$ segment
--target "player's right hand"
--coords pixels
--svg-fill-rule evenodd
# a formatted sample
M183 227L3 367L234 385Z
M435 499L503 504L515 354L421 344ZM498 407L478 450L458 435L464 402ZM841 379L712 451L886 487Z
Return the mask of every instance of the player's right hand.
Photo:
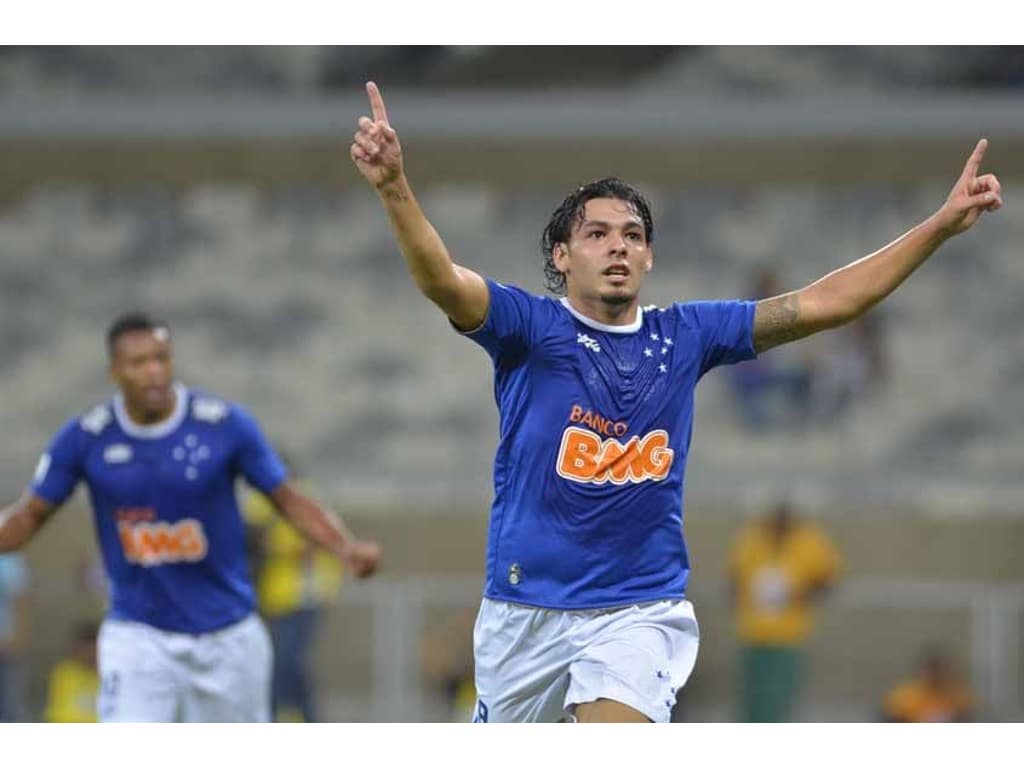
M381 547L377 542L371 541L353 540L348 544L343 559L357 578L365 578L373 574L379 565L381 554Z
M358 125L350 151L350 156L363 177L377 189L391 183L400 177L403 170L401 149L396 132L389 125L386 111L380 92L375 83L371 81L366 84L366 89L371 105L373 119L363 116L359 118Z

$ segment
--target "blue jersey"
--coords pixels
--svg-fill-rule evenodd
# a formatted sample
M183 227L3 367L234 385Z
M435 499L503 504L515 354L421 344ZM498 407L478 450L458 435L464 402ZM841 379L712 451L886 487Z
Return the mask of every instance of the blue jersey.
M495 368L495 393L500 415L500 438L494 465L494 495L489 530L485 595L490 598L555 609L578 609L608 607L685 596L690 566L682 531L684 470L692 433L694 385L712 367L755 357L751 335L755 303L738 301L679 303L665 309L644 307L630 326L605 326L576 313L567 302L534 296L519 289L488 281L490 308L483 326L466 334L489 352Z
M79 480L85 480L91 497L96 532L111 587L110 617L144 623L169 631L195 634L212 631L236 622L253 612L255 601L248 570L244 525L235 500L235 478L240 475L265 494L286 480L286 470L251 416L240 407L175 384L176 408L166 421L145 427L130 421L120 395L64 425L41 458L31 489L37 496L57 506L69 497Z

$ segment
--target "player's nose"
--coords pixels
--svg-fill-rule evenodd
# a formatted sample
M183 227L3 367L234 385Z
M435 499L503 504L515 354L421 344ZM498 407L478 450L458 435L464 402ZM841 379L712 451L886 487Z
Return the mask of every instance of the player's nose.
M145 377L148 384L161 384L168 376L169 366L162 361L156 360L152 360L147 363L145 367Z
M621 235L611 235L608 240L609 249L611 254L618 255L627 253L627 244L625 238Z

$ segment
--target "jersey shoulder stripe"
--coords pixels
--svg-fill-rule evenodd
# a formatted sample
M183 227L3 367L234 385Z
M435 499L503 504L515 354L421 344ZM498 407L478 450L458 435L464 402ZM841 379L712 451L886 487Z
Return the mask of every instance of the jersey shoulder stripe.
M93 406L79 419L78 423L82 430L94 436L100 436L113 422L113 413L109 401L101 404Z

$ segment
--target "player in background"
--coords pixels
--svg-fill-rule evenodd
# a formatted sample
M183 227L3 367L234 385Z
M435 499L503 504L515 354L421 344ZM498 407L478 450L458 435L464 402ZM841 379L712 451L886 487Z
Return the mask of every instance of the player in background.
M594 182L571 193L554 213L542 239L548 288L567 295L556 301L491 281L452 261L442 240L419 207L403 168L402 148L375 83L366 84L373 117L361 117L349 155L384 206L416 287L446 314L456 329L484 347L492 358L500 417L484 596L474 632L478 721L545 721L568 717L583 721L668 721L676 692L692 671L699 637L692 607L685 597L690 566L681 529L683 476L692 427L693 392L699 377L715 366L749 359L773 347L852 321L887 296L944 242L1003 204L998 179L977 173L988 142L979 141L945 203L932 216L889 245L801 289L759 301L688 302L661 309L640 306L639 290L654 264L653 223L646 200L617 178Z
M41 458L30 487L20 500L0 511L0 553L24 548L84 479L90 493L97 536L111 587L110 607L98 637L98 662L101 685L97 710L100 721L193 722L269 721L271 648L266 629L254 611L255 603L246 560L244 525L235 499L235 478L240 475L270 498L275 506L306 538L338 556L358 578L371 575L377 566L381 550L376 543L356 540L334 514L295 489L253 417L242 407L174 381L169 329L140 313L119 316L107 333L110 373L119 390L112 399L65 423Z

